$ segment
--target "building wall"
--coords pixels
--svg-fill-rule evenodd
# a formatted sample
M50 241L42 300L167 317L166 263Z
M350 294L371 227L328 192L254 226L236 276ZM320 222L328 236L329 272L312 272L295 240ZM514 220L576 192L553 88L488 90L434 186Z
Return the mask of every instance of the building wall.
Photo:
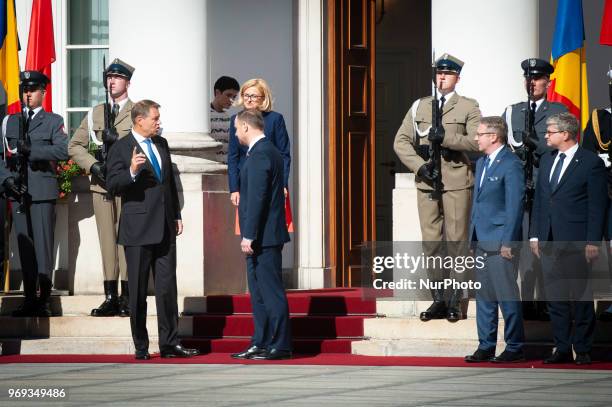
M294 5L292 0L214 0L208 2L207 23L210 92L213 92L214 81L220 76L227 75L234 77L241 83L251 78L259 77L265 79L271 87L274 99L274 110L284 115L292 147L292 165L290 186L295 178L297 161L295 156L294 117L294 100L297 95L294 89L294 24L293 15ZM289 243L284 249L283 268L292 268L294 263L294 243ZM290 192L295 201L295 187Z

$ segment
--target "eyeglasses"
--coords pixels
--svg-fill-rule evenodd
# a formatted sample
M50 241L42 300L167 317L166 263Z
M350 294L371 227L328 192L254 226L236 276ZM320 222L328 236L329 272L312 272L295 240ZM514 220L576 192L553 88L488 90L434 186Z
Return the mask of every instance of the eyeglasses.
M562 133L566 131L546 131L545 135L546 133L546 135L550 135L558 133Z
M493 132L484 132L482 133L478 132L477 131L476 136L480 138L481 137L485 135L494 135L497 133Z
M264 98L264 96L251 94L244 94L243 97L243 99L248 100L256 100Z

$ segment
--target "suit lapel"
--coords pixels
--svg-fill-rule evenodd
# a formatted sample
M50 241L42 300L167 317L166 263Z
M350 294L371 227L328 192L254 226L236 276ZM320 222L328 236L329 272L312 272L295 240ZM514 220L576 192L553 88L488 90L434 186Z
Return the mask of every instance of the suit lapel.
M120 123L129 118L131 119L130 116L131 111L133 104L128 98L128 100L121 111L120 109L120 111L114 122L115 126L119 125Z
M456 91L451 98L447 101L446 102L443 109L443 115L444 115L450 112L456 105L458 101L458 95Z
M505 153L507 149L503 147L496 156L494 160L490 163L486 173L485 178L482 182L482 186L479 189L479 193L484 189L487 184L488 179L494 177L494 176ZM484 170L484 159L481 170ZM480 182L480 178L478 178L478 182Z
M44 116L46 113L45 111L41 109L34 117L30 123L28 130L28 133L35 129L42 124Z
M156 136L152 138L152 142L156 147L159 153L160 157L160 161L159 163L161 171L161 178L162 184L165 177L165 176L168 172L166 166L167 168L167 163L165 159L167 152L165 147L160 138ZM151 168L153 168L152 165L151 163Z
M534 125L536 125L541 121L546 118L547 113L549 109L549 103L545 100L544 100L541 105L536 111L534 119Z
M577 168L582 158L582 152L580 147L579 147L568 166L562 175L557 186L553 192L552 190L552 194L556 193L563 185L567 179L571 178L571 173Z
M479 195L481 190L480 181L482 177L482 174L484 167L485 158L482 158L478 160L477 165L475 177L475 183L476 193L477 197ZM483 179L483 183L484 185L484 181Z
M149 158L148 157L148 153L143 150L147 147L140 144L132 132L131 134L135 146L136 146L138 154L139 153L144 153L147 158L146 163L145 161L145 166L149 171L153 177L157 180L157 178L155 174L155 171ZM163 175L163 170L162 172L162 177ZM161 156L161 152L160 150L160 154ZM131 157L131 153L130 151L130 155Z

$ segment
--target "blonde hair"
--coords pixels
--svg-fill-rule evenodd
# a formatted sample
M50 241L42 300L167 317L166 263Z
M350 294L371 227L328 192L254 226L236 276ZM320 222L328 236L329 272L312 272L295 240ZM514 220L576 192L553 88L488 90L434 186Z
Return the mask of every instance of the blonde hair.
M239 107L244 106L244 102L243 97L244 93L248 88L255 87L261 92L264 97L263 102L256 108L260 111L264 112L268 112L272 110L272 106L273 102L272 95L271 91L266 81L260 78L253 78L255 79L250 79L243 83L240 89L239 94L234 106Z

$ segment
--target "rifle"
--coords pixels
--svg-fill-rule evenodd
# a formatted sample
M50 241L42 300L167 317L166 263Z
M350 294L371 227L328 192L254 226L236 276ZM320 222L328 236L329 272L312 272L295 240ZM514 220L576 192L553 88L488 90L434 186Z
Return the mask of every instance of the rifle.
M524 169L525 173L525 183L526 187L525 194L525 209L531 217L531 213L535 192L534 179L534 166L536 166L535 154L536 146L534 140L537 140L537 134L535 130L535 107L532 107L533 95L533 87L531 83L532 77L529 66L528 71L526 88L527 94L527 108L525 116L525 127L522 135L525 154L525 165Z
M105 56L103 56L103 69L102 73L104 84L105 92L104 115L104 130L108 130L111 129L115 132L115 118L110 105L109 100L109 91L106 79L106 69ZM107 155L110 148L110 144L103 138L103 143L96 153L96 159L102 163L105 168Z
M608 124L611 126L607 128L609 128L611 133L612 133L612 69L609 64L608 67L608 94L610 98L610 123ZM608 161L611 165L610 167L612 170L612 146L608 146ZM612 134L610 134L610 139L612 139Z
M25 143L29 144L29 123L26 111L29 109L29 95L26 103L23 102L23 88L20 86L21 94L21 113L18 118L18 122L19 140ZM21 151L17 151L18 155L16 162L16 171L18 174L17 182L21 185L28 186L29 157ZM25 213L27 221L28 233L30 237L32 236L31 229L30 205L31 197L28 191L26 192L21 198L17 213Z
M437 174L433 181L433 191L429 194L430 200L441 200L443 190L441 166L441 143L436 141L437 142L431 142L431 160L433 167L437 170ZM439 103L437 89L437 83L436 79L437 73L437 68L435 58L435 50L432 56L432 81L434 85L432 104L432 118L431 122L433 131L437 136L442 124L442 112L439 107Z

